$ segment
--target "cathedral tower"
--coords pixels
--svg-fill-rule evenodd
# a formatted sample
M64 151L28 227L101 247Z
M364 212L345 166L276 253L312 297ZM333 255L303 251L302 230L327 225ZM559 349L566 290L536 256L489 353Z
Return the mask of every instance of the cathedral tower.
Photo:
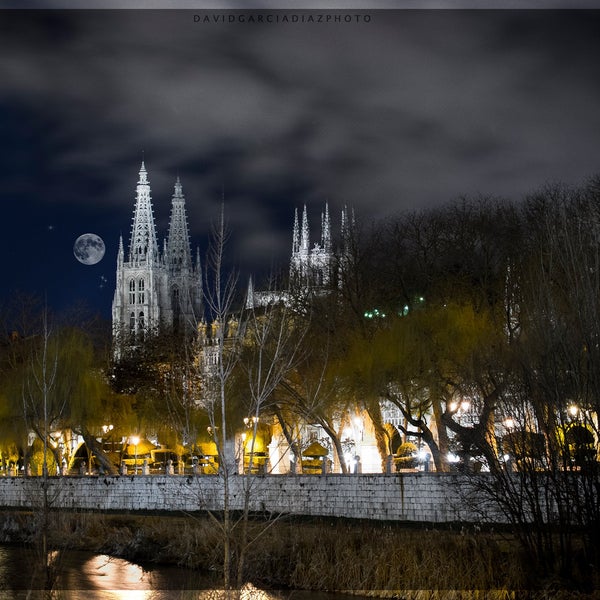
M180 180L178 176L175 186L172 202L168 238L166 244L165 260L169 279L169 290L171 301L171 313L168 317L175 331L181 331L183 327L191 329L196 327L197 322L201 320L202 292L202 280L199 253L197 253L195 267L192 262L185 202Z
M316 243L310 248L310 231L306 204L303 209L301 220L299 220L298 209L295 210L292 237L292 251L290 260L289 287L286 291L271 290L267 291L255 291L253 279L250 277L246 298L245 306L249 309L276 303L290 304L294 298L301 297L310 293L321 295L331 292L335 286L335 281L339 284L343 275L340 268L336 273L335 266L347 264L346 255L349 249L350 231L353 223L349 223L346 208L342 210L342 244L337 257L333 247L331 229L331 224L328 203L321 215L321 234L320 243Z
M184 197L179 177L175 185L175 192L173 196L168 240L164 243L164 252L160 253L154 219L149 180L145 165L142 161L136 191L136 197L127 261L122 236L120 240L117 259L116 286L112 308L113 343L115 356L120 357L126 349L133 349L140 344L147 335L157 332L161 328L172 328L179 331L184 327L194 331L201 312L201 276L199 262L192 264Z
M305 288L318 288L330 286L333 264L333 257L331 239L331 229L328 204L321 215L321 244L316 243L310 249L310 232L306 205L304 206L301 225L298 220L298 211L295 212L291 261L290 262L290 285Z

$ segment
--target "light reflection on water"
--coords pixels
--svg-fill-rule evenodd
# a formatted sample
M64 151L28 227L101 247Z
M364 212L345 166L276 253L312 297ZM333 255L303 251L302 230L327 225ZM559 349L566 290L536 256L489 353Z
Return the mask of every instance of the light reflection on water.
M0 546L0 600L115 600L318 600L342 600L350 597L344 595L298 591L276 592L261 590L249 584L239 594L215 589L215 583L205 575L196 571L165 566L146 568L122 559L82 552L54 553L57 578L51 594L44 590L40 571L35 569L36 558L33 551L19 547Z
M152 571L145 570L140 566L121 559L112 558L105 555L94 555L86 560L76 569L63 569L56 585L57 589L70 590L69 597L75 599L89 599L89 590L94 590L94 598L101 598L107 600L142 600L154 598Z
M261 590L249 584L238 593L214 589L201 590L197 589L188 589L191 582L180 579L178 583L185 589L167 589L175 583L169 580L168 574L175 575L182 573L188 574L183 570L163 568L152 570L147 570L137 565L124 560L103 555L93 555L83 562L77 570L66 569L57 583L57 588L69 591L69 598L73 600L89 600L89 592L93 589L94 597L103 600L162 600L166 598L194 598L199 600L279 600L282 596ZM199 583L206 583L206 581L198 581L198 576L192 587L197 588Z

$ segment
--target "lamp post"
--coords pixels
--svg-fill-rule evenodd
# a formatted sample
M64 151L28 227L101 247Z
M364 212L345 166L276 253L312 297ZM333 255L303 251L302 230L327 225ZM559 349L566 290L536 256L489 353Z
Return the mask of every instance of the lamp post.
M134 462L135 468L134 472L136 476L137 474L137 448L140 440L139 436L133 436L131 439L132 444L133 442L134 448Z

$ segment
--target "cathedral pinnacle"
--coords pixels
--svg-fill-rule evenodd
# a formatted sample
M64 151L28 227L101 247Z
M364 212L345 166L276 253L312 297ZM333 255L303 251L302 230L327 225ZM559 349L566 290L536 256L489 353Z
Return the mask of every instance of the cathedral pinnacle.
M176 182L174 188L174 198L183 198L181 181L180 180L179 176L177 176Z
M304 206L302 218L302 225L301 234L300 249L302 253L308 253L310 245L309 235L310 236L308 221L307 208L305 204Z
M298 211L296 207L294 215L293 239L292 254L296 254L299 250L300 240L300 236L298 216Z
M137 188L130 245L129 249L130 255L130 261L135 262L139 264L144 262L153 263L158 263L158 250L156 232L154 221L149 182L147 176L147 172L143 161L142 161Z
M144 162L144 160L142 160L141 167L139 173L139 179L138 183L141 184L148 184L147 173Z
M331 266L333 258L330 215L327 203L321 215L321 244L315 243L313 248L310 247L310 234L307 207L305 203L300 223L297 208L295 212L291 260L290 267L290 278L293 285L300 285L304 287L313 285L319 287L325 286L329 284L331 273Z
M167 246L168 248L168 258L169 268L177 270L186 269L191 271L192 267L190 242L185 205L185 199L182 190L182 186L179 177L177 177L173 194Z
M325 252L331 252L331 228L329 212L328 203L326 203L324 212L322 215L322 246Z

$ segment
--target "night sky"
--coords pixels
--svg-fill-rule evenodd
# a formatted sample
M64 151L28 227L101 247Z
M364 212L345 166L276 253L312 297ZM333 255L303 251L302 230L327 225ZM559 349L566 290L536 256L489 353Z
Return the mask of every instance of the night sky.
M32 11L0 11L0 199L3 212L0 242L3 303L16 289L46 295L50 306L59 310L82 300L106 317L110 315L119 234L128 244L138 171L143 155L148 172L161 245L166 232L175 178L181 176L193 242L205 252L208 229L224 196L232 234L231 248L244 275L288 264L294 208L307 204L316 241L320 210L328 200L336 231L342 205L352 206L362 221L385 219L403 210L440 205L460 196L492 195L515 200L552 181L575 185L600 172L600 13L584 11L350 11L364 17L353 23L195 23L194 16L260 15L258 11ZM106 243L106 258L93 267L77 263L71 249L76 238L87 231L100 235ZM318 10L290 14L318 17Z

